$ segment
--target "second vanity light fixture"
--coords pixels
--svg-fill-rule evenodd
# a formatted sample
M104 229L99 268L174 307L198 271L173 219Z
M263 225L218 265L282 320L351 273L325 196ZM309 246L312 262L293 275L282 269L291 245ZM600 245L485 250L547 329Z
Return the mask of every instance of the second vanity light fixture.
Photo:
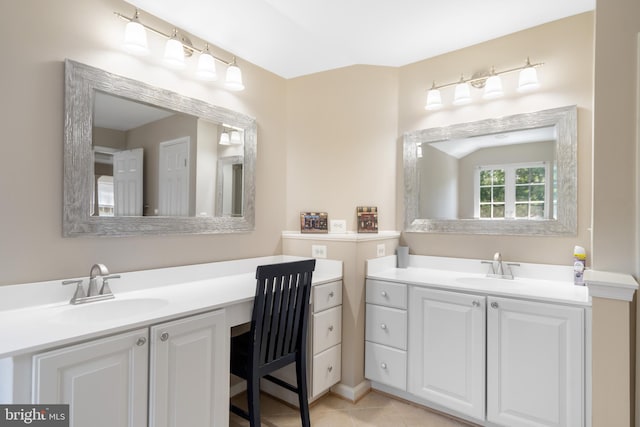
M484 89L483 99L493 99L503 96L502 82L500 76L504 74L520 71L517 92L528 92L536 89L540 86L538 81L536 68L545 64L537 63L532 64L527 57L526 65L501 71L497 71L492 67L490 72L477 73L466 80L462 74L459 81L441 85L437 85L433 82L432 87L428 90L425 110L435 110L443 107L442 97L439 90L448 87L455 86L453 102L453 105L463 105L472 102L470 86L480 89Z
M237 91L244 90L241 71L237 64L235 56L231 61L226 61L212 54L207 43L202 50L194 47L188 37L182 33L175 27L170 35L140 22L138 9L135 9L135 15L131 18L116 12L114 14L127 22L125 29L124 43L123 47L127 52L137 55L149 55L147 40L147 30L167 39L164 54L164 62L169 68L182 69L186 68L185 57L191 56L195 53L199 53L196 77L205 81L217 81L216 61L228 66L226 74L225 87L230 90Z

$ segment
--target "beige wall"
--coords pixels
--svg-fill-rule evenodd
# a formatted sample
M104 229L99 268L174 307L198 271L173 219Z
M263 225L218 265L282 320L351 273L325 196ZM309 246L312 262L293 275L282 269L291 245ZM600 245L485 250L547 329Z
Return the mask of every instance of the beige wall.
M192 68L180 73L160 65L159 55L141 58L123 53L120 47L125 23L112 12L132 13L133 7L119 0L57 0L55 4L36 0L4 3L0 14L1 46L7 61L3 61L0 83L0 116L3 142L0 146L0 158L5 159L0 175L0 193L2 197L2 211L0 225L0 284L7 284L85 276L93 263L102 262L115 272L281 253L280 232L284 229L286 176L285 163L286 151L285 80L239 59L247 90L240 93L229 92L220 85L202 83L189 76ZM258 119L258 142L256 220L256 232L238 235L224 235L100 238L62 238L62 166L64 108L64 62L65 57L77 61L250 115ZM151 49L161 51L162 40L150 34ZM216 51L222 57L231 59L232 54ZM168 24L158 23L165 28L171 28Z
M400 69L399 90L399 134L419 129L473 121L500 116L571 105L578 105L578 236L560 237L532 237L419 234L403 234L403 241L411 247L411 253L469 258L491 258L494 252L501 251L505 259L568 265L572 260L573 245L581 245L591 251L590 235L591 211L591 170L593 55L593 13L587 13L520 32L484 43L409 65ZM534 62L545 62L538 70L541 90L524 95L516 93L517 73L504 76L505 97L488 102L481 99L481 92L476 90L471 94L476 102L466 106L445 108L430 112L424 110L426 91L434 80L440 84L456 81L463 72L467 78L476 71L493 66L499 71L524 64L527 56ZM404 221L402 204L398 203L397 226L401 230ZM442 90L443 100L449 105L454 93L451 88ZM401 146L398 141L396 168L402 164ZM403 176L399 176L397 195L402 195Z

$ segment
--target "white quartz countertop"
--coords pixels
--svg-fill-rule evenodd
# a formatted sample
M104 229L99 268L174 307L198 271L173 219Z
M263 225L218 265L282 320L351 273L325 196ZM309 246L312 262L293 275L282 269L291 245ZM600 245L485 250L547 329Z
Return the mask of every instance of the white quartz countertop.
M479 260L467 260L447 258L412 256L409 268L395 268L395 256L369 260L367 278L408 284L418 286L427 286L440 289L485 295L533 300L583 306L590 306L591 302L587 286L575 286L571 280L571 270L563 267L549 266L546 274L542 274L540 270L545 269L543 265L521 264L522 276L518 277L518 267L513 267L515 279L504 279L486 278L486 266L481 265Z
M0 310L0 358L29 353L137 328L144 327L187 316L252 301L255 294L255 266L262 264L292 260L292 257L255 258L256 262L247 262L242 266L249 272L235 271L229 274L220 273L216 278L192 280L199 274L190 274L189 267L181 267L184 280L174 283L164 283L159 286L144 285L132 286L133 290L114 289L115 299L76 305L69 304L69 289L64 288L64 300ZM317 263L313 278L314 285L340 280L342 276L342 263L338 261L323 260ZM0 288L0 298L12 298L10 286ZM155 277L167 270L165 276L175 269L149 270L148 277ZM32 286L31 293L46 283L35 284L17 285L16 288ZM137 276L139 284L144 273L122 273L123 279L129 274ZM14 289L20 298L24 298L25 289ZM221 263L212 263L213 271L220 267L227 268ZM198 264L192 271L203 267Z

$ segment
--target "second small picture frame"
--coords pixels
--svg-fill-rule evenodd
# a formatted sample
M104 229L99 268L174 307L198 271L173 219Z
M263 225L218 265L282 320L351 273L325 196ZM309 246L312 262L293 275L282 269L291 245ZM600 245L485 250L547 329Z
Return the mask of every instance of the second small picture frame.
M378 233L378 216L377 207L357 207L357 233Z

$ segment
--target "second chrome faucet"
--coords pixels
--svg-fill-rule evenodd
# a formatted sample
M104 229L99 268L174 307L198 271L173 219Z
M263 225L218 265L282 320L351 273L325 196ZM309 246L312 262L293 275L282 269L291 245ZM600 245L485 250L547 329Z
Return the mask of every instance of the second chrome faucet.
M481 263L490 265L490 269L488 273L487 272L487 277L506 279L513 280L514 278L511 266L521 266L517 263L503 263L501 252L496 252L493 257L493 261L481 261Z
M74 294L70 301L71 304L81 304L89 302L111 299L115 298L109 286L108 281L111 279L120 278L120 275L113 275L109 276L109 272L107 268L104 264L94 264L91 268L89 278L89 282L86 294L85 292L82 279L76 280L71 280L63 281L62 284L65 285L76 284L77 286ZM98 283L99 279L102 279L102 286L98 291Z

